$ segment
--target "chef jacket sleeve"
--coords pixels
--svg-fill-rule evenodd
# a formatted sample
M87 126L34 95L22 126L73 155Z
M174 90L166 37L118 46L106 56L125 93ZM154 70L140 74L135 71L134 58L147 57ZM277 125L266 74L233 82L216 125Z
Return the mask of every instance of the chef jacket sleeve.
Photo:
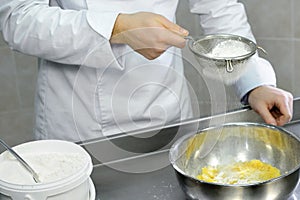
M190 0L190 9L192 13L199 14L200 22L201 27L203 28L204 34L227 33L239 35L247 38L255 42L256 42L247 19L246 12L243 4L237 2L237 0ZM247 103L245 95L250 91L259 86L264 85L269 85L276 86L276 79L274 71L270 63L256 54L251 57L247 63L247 69L242 75L234 84L235 90L238 96L242 100L242 103Z
M10 47L10 48L23 53L48 60L65 64L84 65L94 67L99 67L99 62L102 66L111 63L114 58L109 41L110 36L118 13L96 13L95 11L83 10L65 10L58 7L53 7L49 6L49 0L1 0L0 9L0 30L2 31L3 37Z

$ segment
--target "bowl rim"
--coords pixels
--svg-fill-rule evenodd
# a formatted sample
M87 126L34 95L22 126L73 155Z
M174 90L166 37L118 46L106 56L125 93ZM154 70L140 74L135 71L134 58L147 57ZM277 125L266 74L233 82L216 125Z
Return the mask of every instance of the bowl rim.
M198 179L192 176L188 175L176 165L176 161L172 157L175 147L176 147L184 141L198 134L200 134L207 131L224 127L237 126L253 126L262 127L270 129L272 129L283 132L287 134L291 137L296 140L300 143L300 138L293 133L281 127L269 124L264 123L248 122L233 122L231 123L227 123L219 125L217 125L202 129L199 131L187 134L178 139L171 147L169 153L169 160L173 168L178 173L197 182L216 186L231 187L247 187L263 185L268 183L275 182L278 180L288 176L294 173L298 170L300 169L300 163L295 167L291 170L290 170L286 173L284 173L278 177L274 178L268 180L255 183L247 184L224 184L218 183L208 182L201 180Z
M239 35L223 33L215 33L217 34L212 34L201 36L196 37L192 40L189 40L188 44L189 48L195 55L199 56L208 60L217 61L241 61L247 59L256 53L256 51L258 47L256 43L249 39L245 37ZM203 41L212 39L213 38L220 38L231 39L244 42L246 44L251 48L251 51L249 53L241 55L234 57L215 57L209 56L205 54L199 53L199 52L195 50L194 45L195 43Z

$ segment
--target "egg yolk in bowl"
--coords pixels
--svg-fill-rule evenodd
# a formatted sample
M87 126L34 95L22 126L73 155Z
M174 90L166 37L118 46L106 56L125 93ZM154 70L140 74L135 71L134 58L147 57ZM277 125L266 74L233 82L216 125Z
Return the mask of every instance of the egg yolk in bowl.
M207 182L223 184L252 184L269 180L280 176L280 170L267 163L265 163L259 160L252 160L248 161L242 162L237 162L230 164L226 165L210 166L206 166L202 168L201 173L197 175L197 179Z

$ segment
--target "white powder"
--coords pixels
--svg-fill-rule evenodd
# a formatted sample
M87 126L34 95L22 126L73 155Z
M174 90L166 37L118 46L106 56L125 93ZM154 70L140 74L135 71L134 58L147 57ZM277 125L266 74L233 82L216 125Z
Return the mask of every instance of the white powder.
M59 180L67 177L74 174L83 167L86 162L86 158L80 154L76 153L32 153L30 154L22 154L22 156L27 163L36 171L42 183L46 183ZM0 179L9 183L26 185L35 184L35 183L31 175L16 159L6 152L2 157L0 163Z
M240 41L234 40L227 40L219 43L208 53L206 55L210 57L217 58L229 58L241 56L246 54L250 53L250 49L248 45Z

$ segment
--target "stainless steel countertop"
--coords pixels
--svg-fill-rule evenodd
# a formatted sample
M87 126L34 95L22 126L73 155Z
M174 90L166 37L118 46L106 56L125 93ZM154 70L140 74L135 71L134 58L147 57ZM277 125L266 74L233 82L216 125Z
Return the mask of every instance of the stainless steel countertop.
M94 140L85 142L81 144L93 156L94 168L91 176L96 188L97 195L96 200L183 200L185 197L179 185L172 167L170 166L168 156L168 149L177 139L187 132L205 128L215 123L240 122L244 121L253 122L262 122L261 118L251 110L246 108L239 110L216 116L206 118L190 120L180 124L149 130L143 130L126 134L122 134L108 138L101 138ZM295 99L294 104L294 114L293 121L284 127L300 138L300 99ZM300 199L300 186L298 186L295 191L293 200Z

